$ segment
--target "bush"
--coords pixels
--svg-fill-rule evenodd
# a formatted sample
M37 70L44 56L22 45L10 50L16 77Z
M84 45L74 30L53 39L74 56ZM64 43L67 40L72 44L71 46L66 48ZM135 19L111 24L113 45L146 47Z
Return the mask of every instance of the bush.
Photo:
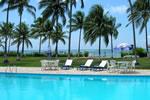
M133 55L136 51L136 54L140 57L146 57L147 55L147 54L143 48L138 48L135 50L133 50Z
M123 57L127 55L133 55L133 52L121 52L121 57Z
M39 53L33 53L33 56L36 57L45 57L46 55L42 53L41 54Z
M127 55L134 55L136 51L136 54L140 57L146 57L147 55L144 49L142 48L136 48L138 49L131 51L133 52L121 52L121 57L123 57Z
M84 57L88 57L89 56L89 52L87 51L84 52Z
M30 57L46 57L46 54L35 52L36 53L26 54L23 56Z
M12 51L8 53L8 56L12 56L13 57L17 56L17 53L13 51ZM4 56L4 52L0 52L0 56Z

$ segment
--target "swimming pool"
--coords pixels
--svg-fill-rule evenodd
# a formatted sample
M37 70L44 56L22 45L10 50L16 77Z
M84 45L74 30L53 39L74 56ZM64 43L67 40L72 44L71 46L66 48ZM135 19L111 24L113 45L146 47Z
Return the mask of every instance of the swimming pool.
M0 73L0 100L149 100L150 96L150 76L93 76L71 75L46 75L26 74L10 74Z

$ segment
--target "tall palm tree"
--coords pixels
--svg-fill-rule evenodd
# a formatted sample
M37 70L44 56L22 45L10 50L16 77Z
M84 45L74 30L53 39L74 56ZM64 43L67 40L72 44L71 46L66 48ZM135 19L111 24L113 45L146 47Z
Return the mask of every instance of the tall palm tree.
M50 18L52 22L52 26L58 26L59 24L59 20L61 20L63 25L67 24L66 23L66 18L65 14L67 9L66 4L64 1L65 0L41 0L39 3L39 9L44 9L42 13L44 19L47 20L49 18ZM51 32L47 32L49 33L47 34L49 39L48 39L49 41L49 47L50 49L50 44ZM46 36L43 40L46 40L47 38Z
M109 36L107 28L107 23L106 23L109 19L107 15L107 14L104 13L104 9L100 6L102 5L93 5L88 15L85 20L84 29L84 39L86 43L89 41L91 42L91 45L95 43L94 42L98 39L99 39L99 56L101 56L101 39L103 36L104 40L104 41L106 45L107 46L109 42Z
M45 22L43 18L39 17L40 18L36 18L38 19L33 22L35 23L31 25L32 27L31 31L33 36L37 39L38 37L39 39L39 53L41 53L42 39L44 35L45 31L44 33L44 28Z
M80 52L81 38L82 32L84 24L85 16L84 12L80 11L78 11L73 15L72 22L71 28L72 26L72 31L75 31L80 30L79 37L78 51L78 58L80 56Z
M110 32L111 43L111 47L112 59L113 57L113 48L114 50L113 43L113 36L115 40L116 38L117 40L118 34L119 34L118 29L121 25L120 23L116 23L116 18L111 16L110 17L110 18L108 22L108 25L111 25L109 26L108 27L108 31Z
M29 1L31 0L18 0L17 3L16 3L10 7L9 8L10 10L18 9L18 11L20 18L20 25L19 23L20 27L20 31L21 30L22 18L23 12L25 8L34 18L36 17L35 12L36 12L36 8L33 6L29 4ZM19 44L19 41L17 45L19 46L16 47L19 47L20 42ZM20 32L20 34L21 34L21 33ZM7 8L7 9L8 9L8 8Z
M133 17L133 18L135 21L137 27L141 26L140 27L140 34L145 28L145 34L146 46L147 56L149 52L148 47L148 32L147 25L150 18L150 9L149 11L150 7L150 0L136 0L133 5L133 11L134 9L133 16L131 16L130 15L130 19L133 19L131 17Z
M65 0L66 4L70 6L69 9L69 14L70 22L69 20L70 26L69 33L69 37L68 41L69 39L68 50L68 56L70 59L71 46L71 39L72 27L71 28L72 22L72 18L73 6L76 7L77 1L78 0ZM81 2L81 8L84 8L84 0L80 0ZM68 7L67 6L67 8L68 8Z
M16 1L13 0L3 0L0 2L0 7L2 7L4 4L7 4L7 10L5 8L4 11L8 12L6 13L7 15L6 15L6 24L9 24L9 11L10 11L10 7L16 3ZM7 55L7 41L8 41L8 37L7 36L5 37L5 45L4 48L6 49L4 51L6 56ZM8 32L5 32L8 33ZM7 31L7 30L6 30Z
M56 57L58 57L58 45L59 41L63 43L64 45L65 43L65 38L66 38L68 37L64 34L66 33L64 32L61 24L59 24L59 25L55 27L55 31L53 32L52 37L53 44L56 44L55 53Z
M136 49L136 37L135 26L135 22L133 17L130 18L130 17L129 18L129 22L130 20L132 24L133 33L133 37L134 45L133 47L135 51ZM134 12L135 12L133 8L133 6L131 0L128 0L130 6L127 11L129 14L129 16L130 16L134 16ZM135 56L136 61L137 59L137 57L136 52L134 52ZM127 24L127 26L128 26L128 25Z
M30 33L30 31L28 25L24 24L26 23L21 23L21 31L20 29L20 24L16 29L16 34L14 38L15 38L13 42L11 43L14 44L18 44L19 41L19 45L22 45L22 54L24 54L24 50L25 44L27 48L30 47L32 47L32 44L30 40L32 37ZM21 32L22 34L19 33Z

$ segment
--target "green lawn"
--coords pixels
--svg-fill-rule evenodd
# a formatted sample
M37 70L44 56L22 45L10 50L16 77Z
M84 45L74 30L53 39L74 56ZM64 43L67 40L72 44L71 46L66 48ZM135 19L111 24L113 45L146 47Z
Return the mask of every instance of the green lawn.
M24 57L20 60L22 61L16 61L16 58L14 57L9 57L9 62L11 63L15 63L16 66L21 67L38 67L42 66L40 64L40 60L46 59L48 58L40 57ZM137 68L144 69L150 69L150 59L148 58L139 58L138 60L139 62L139 66L138 64ZM73 66L76 67L80 66L80 65L85 63L87 59L88 58L77 58L76 57L72 58L73 60ZM102 59L96 58L94 58L94 62L93 65L99 65L99 64ZM62 57L57 59L61 60L60 61L60 66L61 66L66 62L64 61L68 58ZM0 61L0 66L5 66L3 63L3 59L1 56ZM116 58L115 60L119 61L122 60L133 60L131 59L126 59ZM56 58L51 58L54 59ZM110 60L109 58L108 60Z

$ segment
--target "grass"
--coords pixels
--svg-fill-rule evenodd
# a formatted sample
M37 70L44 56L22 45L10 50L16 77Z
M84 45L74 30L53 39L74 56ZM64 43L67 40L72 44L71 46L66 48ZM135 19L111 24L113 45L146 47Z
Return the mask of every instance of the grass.
M41 66L40 61L41 60L46 59L48 58L42 57L24 57L20 60L22 61L16 61L16 58L14 57L9 57L8 59L10 63L14 63L16 66L21 67L39 67ZM139 65L137 65L137 68L140 69L150 69L150 59L148 58L140 58L138 59ZM77 67L85 63L88 58L80 58L74 57L72 58L73 60L73 67ZM62 57L58 58L60 61L59 66L62 66L65 62L67 58L65 57ZM99 65L99 64L102 59L98 58L94 58L93 66L94 65ZM119 61L123 60L124 62L124 60L129 61L133 60L131 59L127 59L117 58L113 58L118 61ZM0 66L7 66L3 64L3 60L4 60L2 56L0 59ZM111 58L107 59L107 60L111 60L109 59ZM51 58L54 59L56 58Z

